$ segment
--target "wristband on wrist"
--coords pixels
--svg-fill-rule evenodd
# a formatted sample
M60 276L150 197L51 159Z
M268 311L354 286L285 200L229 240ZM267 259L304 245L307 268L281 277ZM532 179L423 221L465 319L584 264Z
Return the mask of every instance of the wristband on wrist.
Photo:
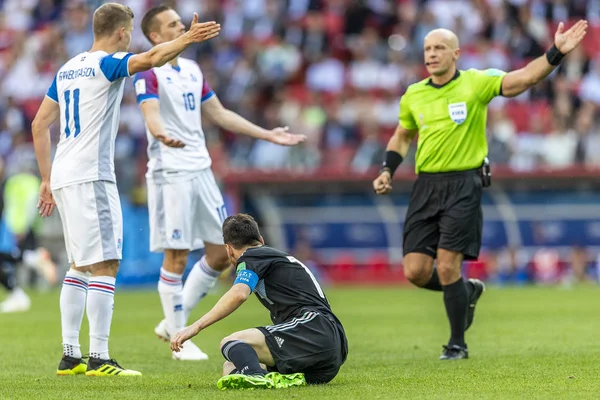
M395 151L387 151L386 154L385 160L380 170L380 174L385 171L388 171L392 177L400 164L402 163L403 159L402 155Z
M553 46L545 53L546 55L547 60L551 65L555 66L559 65L562 60L565 56L556 46L554 43Z

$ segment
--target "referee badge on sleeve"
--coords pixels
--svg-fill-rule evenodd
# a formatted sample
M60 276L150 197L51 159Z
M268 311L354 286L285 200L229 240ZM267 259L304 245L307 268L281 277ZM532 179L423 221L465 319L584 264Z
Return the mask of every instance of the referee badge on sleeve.
M466 102L461 102L459 103L453 103L448 105L449 114L452 120L457 124L462 124L466 120L467 116L467 107Z

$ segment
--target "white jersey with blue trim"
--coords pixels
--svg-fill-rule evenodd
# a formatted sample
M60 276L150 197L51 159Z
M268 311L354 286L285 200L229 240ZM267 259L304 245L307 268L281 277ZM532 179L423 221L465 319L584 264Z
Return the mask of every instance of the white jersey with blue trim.
M211 160L206 145L205 137L201 123L201 104L214 96L214 92L209 87L197 63L189 59L178 58L178 67L168 64L139 73L134 76L134 85L139 105L151 99L158 100L160 105L160 116L167 135L183 142L186 146L182 148L170 148L154 138L147 128L148 148L148 169L146 178L158 182L174 182L192 179L198 172L211 166Z
M51 176L51 186L53 190L75 184L96 181L116 182L114 167L114 147L119 124L120 106L123 95L125 77L129 76L128 61L132 54L124 52L111 54L101 51L81 53L70 60L61 67L46 95L60 105L60 137L53 162Z

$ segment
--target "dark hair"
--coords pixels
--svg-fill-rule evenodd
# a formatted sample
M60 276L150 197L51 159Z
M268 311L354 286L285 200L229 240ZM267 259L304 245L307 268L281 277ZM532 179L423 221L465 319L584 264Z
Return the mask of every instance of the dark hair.
M222 227L224 243L232 246L237 249L240 249L247 246L251 246L262 245L261 236L258 225L252 216L241 213L226 218Z
M154 7L147 11L142 20L141 24L141 28L143 33L148 40L153 44L154 44L150 37L150 33L156 32L158 28L156 18L157 15L161 13L173 9L169 6L165 5L161 5Z
M106 3L98 8L94 13L93 18L93 31L95 39L109 36L118 29L132 22L134 14L131 8L117 3Z

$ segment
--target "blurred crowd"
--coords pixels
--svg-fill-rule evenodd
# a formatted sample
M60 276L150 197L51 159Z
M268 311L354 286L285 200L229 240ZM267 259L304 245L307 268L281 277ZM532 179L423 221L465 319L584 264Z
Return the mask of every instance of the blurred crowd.
M462 56L459 65L461 69L494 67L506 70L518 69L550 47L557 22L586 18L592 24L585 45L574 52L550 78L514 100L496 98L490 105L488 133L491 160L521 171L544 167L559 168L577 164L600 165L600 131L597 124L600 101L600 65L599 48L600 0L174 0L168 1L187 23L196 11L202 20L215 20L223 24L220 37L189 50L184 56L198 61L208 81L226 107L267 128L286 125L294 132L306 134L309 139L303 147L283 148L205 126L215 168L256 168L266 170L311 170L327 165L362 172L380 164L385 146L396 125L400 97L408 85L425 77L422 55L422 40L428 31L439 26L455 30L461 41ZM8 169L23 157L32 159L30 121L59 67L69 58L89 48L92 42L91 13L102 2L73 0L3 0L0 19L0 156L7 158ZM132 84L128 84L122 107L120 131L115 149L119 186L126 195L143 186L146 158L145 126L135 101ZM123 0L136 14L132 51L142 51L150 47L138 26L145 11L159 2L148 0Z

